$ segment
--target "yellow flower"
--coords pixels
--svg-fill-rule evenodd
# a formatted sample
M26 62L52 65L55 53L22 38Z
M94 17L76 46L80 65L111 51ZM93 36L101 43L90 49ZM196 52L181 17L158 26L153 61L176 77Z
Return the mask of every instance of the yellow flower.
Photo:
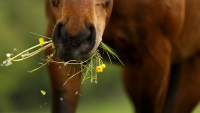
M41 93L44 95L47 93L43 90L41 90Z
M101 66L103 69L107 67L105 66L107 65L103 64Z
M44 39L43 38L39 38L40 46L43 46L44 42Z
M103 72L103 68L101 66L97 66L96 69L97 72Z
M55 46L54 43L52 41L52 47L54 50Z

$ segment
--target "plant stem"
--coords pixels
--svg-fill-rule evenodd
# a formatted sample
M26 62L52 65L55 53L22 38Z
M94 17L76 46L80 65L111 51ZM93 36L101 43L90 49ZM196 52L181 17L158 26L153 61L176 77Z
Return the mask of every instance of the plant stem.
M19 56L20 56L25 53L31 50L40 46L40 44L37 45L32 47L22 52L10 59L12 61L16 61L14 59L18 57ZM44 44L48 44L49 45L48 43L52 42L53 41L49 41L45 42L44 43ZM52 44L50 46L48 46L49 48ZM42 47L44 48L45 47L47 46ZM42 51L43 50L39 49L40 50ZM38 51L37 49L36 51ZM47 48L45 48L45 49L46 49Z

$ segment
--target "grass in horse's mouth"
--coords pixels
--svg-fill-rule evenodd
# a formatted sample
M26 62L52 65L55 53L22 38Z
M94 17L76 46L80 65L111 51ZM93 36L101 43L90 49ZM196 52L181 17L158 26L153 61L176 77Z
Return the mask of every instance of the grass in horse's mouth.
M8 59L2 62L1 66L8 66L12 65L12 62L15 62L24 60L33 56L49 48L53 48L54 50L54 52L50 55L46 56L46 59L43 59L44 63L40 63L38 64L42 65L37 68L30 71L29 72L31 73L50 63L54 63L61 64L65 65L70 64L80 65L81 69L80 71L70 76L63 85L65 85L67 82L69 80L75 76L81 73L84 76L82 82L83 84L84 80L91 79L91 82L93 82L97 83L97 73L102 72L103 72L103 69L107 67L106 66L103 62L103 59L100 54L98 50L98 48L91 57L86 60L78 63L75 63L76 60L71 60L66 62L62 61L57 61L53 60L53 58L56 52L56 50L51 38L47 37L31 32L31 33L40 37L39 40L39 44L27 49L20 53L14 56L13 54L8 53L6 54L7 58ZM99 48L103 49L103 53L104 51L108 56L111 63L112 63L111 60L110 55L115 58L117 59L123 64L119 57L115 52L115 50L114 50L102 42L100 42ZM45 41L45 39L48 39L48 41ZM90 76L88 76L89 74L90 72ZM38 49L35 48L40 48ZM31 51L33 52L30 52Z

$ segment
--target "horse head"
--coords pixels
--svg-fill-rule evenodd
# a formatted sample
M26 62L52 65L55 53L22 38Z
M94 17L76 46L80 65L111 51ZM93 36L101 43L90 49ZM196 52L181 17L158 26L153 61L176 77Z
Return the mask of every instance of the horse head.
M90 57L95 51L99 45L99 44L102 40L102 37L105 27L108 23L111 13L113 4L113 0L47 0L48 4L49 2L49 7L47 7L51 10L50 14L48 11L48 14L52 16L54 21L55 25L53 32L52 37L53 42L57 50L57 52L59 59L64 61L75 60L78 62L82 61Z

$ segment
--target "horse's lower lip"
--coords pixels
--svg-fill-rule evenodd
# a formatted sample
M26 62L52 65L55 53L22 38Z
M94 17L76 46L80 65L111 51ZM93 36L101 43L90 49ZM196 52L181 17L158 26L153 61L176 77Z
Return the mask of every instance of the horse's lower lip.
M57 54L60 60L67 62L76 62L76 63L80 61L81 55L78 53L76 54L73 52L68 53L62 50L63 49L58 49L57 52Z
M83 65L86 65L90 62L84 62Z

